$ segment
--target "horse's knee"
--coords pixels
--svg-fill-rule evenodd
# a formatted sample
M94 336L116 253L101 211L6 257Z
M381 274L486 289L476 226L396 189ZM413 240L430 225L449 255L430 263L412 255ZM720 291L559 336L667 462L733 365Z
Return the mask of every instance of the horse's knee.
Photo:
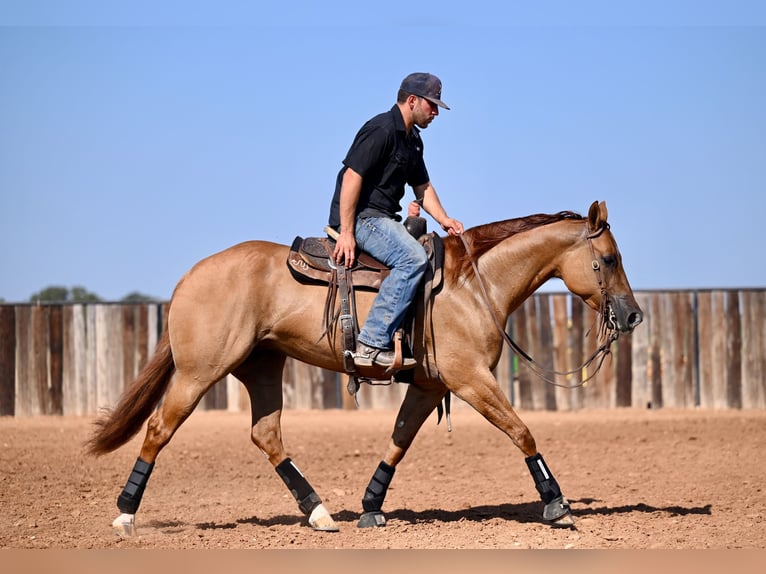
M531 456L537 453L536 444L535 440L531 433L527 427L523 427L523 428L514 433L511 437L514 442L521 451L527 456Z

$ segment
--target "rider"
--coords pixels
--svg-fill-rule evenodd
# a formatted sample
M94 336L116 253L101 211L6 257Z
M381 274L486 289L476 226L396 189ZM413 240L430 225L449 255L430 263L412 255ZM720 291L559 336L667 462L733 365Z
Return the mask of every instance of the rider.
M394 361L392 339L414 297L427 265L425 251L400 222L401 201L406 183L411 186L419 204L451 235L463 233L463 224L447 215L431 182L423 158L423 145L418 128L425 129L439 113L439 107L450 109L441 100L441 81L436 76L426 73L413 73L404 78L399 90L396 104L388 111L375 116L362 126L349 149L337 178L330 211L329 225L339 232L334 254L335 262L349 268L354 265L356 246L387 265L391 271L382 284L358 337L354 361L357 366L377 366L390 367ZM412 368L416 361L406 357L402 368ZM410 213L419 212L418 207L410 205Z

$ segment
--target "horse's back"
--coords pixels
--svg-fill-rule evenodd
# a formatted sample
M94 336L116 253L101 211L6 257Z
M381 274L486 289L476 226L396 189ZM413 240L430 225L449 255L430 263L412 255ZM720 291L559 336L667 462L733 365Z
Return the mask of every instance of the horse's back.
M327 287L301 284L292 276L287 263L289 246L266 241L251 240L235 245L201 260L179 282L170 305L169 324L172 339L218 340L226 346L251 336L262 345L269 339L277 346L282 337L290 339L290 335L308 330L307 338L319 339L321 333L322 313L327 291Z

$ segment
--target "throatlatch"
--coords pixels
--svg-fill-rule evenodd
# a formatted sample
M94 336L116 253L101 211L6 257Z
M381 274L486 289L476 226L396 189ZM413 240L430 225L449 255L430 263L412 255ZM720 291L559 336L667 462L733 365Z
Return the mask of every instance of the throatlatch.
M310 515L313 510L323 502L300 471L289 457L276 467L276 471L282 479L298 503L299 509L306 515Z
M569 504L562 494L559 486L543 459L539 453L531 457L527 457L525 460L534 480L536 489L545 505L543 513L543 518L548 521L555 521L570 512Z
M133 469L123 490L117 500L118 509L123 513L128 514L135 514L139 508L145 488L154 466L154 463L148 463L144 461L139 457L136 462Z

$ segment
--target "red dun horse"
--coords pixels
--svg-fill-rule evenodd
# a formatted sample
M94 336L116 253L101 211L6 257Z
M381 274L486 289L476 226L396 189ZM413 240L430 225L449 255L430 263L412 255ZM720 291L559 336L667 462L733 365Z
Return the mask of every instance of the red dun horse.
M343 371L341 333L334 333L335 340L321 335L327 287L298 283L287 267L288 246L250 240L199 261L178 283L170 303L167 327L152 358L110 413L98 421L87 447L92 454L110 453L130 440L148 419L146 433L137 461L116 503L121 513L112 524L122 536L135 534L135 516L158 455L211 386L231 372L243 383L249 395L252 410L251 439L278 472L315 530L335 531L337 527L322 501L283 448L280 421L283 406L282 373L286 356L339 373ZM543 519L555 526L573 525L569 506L526 425L520 420L492 374L502 352L503 336L494 323L505 325L510 314L543 283L554 276L563 280L569 290L601 314L607 331L629 333L643 319L626 277L616 242L608 226L606 203L592 203L586 219L572 212L525 217L488 224L466 230L463 237L445 237L444 285L432 302L429 319L416 328L413 353L418 363L395 422L391 441L363 496L359 527L384 525L383 503L397 464L402 460L420 427L449 391L468 403L511 439L523 454L543 503ZM357 292L358 317L365 317L375 293Z

